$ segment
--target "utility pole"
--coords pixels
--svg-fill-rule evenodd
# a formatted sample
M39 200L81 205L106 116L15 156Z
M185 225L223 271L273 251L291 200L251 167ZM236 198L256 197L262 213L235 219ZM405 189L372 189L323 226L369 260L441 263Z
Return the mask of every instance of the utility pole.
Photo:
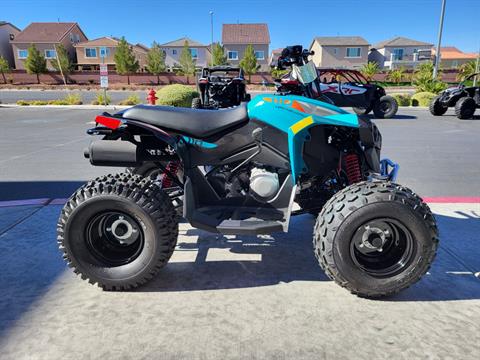
M213 16L214 12L212 11L210 11L211 23L211 44L210 48L211 54L211 66L213 66Z
M442 5L441 12L439 29L438 34L438 38L436 50L435 64L434 65L433 78L436 79L438 73L438 69L440 61L441 55L440 51L442 34L443 28L444 16L445 12L446 0L442 0Z
M477 55L476 65L475 69L475 73L478 75L474 76L473 85L475 87L477 82L477 78L479 77L478 73L480 72L480 49L479 47L479 51Z

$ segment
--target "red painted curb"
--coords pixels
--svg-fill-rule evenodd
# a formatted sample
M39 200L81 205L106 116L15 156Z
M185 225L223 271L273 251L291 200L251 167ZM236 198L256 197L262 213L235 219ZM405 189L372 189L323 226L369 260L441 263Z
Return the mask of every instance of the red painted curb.
M423 201L429 203L480 203L480 197L427 197L423 198Z

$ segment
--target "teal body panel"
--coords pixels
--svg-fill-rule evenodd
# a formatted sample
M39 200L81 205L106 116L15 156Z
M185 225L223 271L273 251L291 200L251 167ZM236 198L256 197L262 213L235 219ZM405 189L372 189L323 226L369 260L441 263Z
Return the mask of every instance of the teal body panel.
M288 143L290 163L292 175L292 180L296 183L300 174L308 171L303 160L303 146L305 142L309 140L308 128L319 125L332 125L358 128L359 125L357 116L333 105L312 99L293 95L258 95L251 100L248 105L248 112L249 118L262 122L283 131L288 137Z

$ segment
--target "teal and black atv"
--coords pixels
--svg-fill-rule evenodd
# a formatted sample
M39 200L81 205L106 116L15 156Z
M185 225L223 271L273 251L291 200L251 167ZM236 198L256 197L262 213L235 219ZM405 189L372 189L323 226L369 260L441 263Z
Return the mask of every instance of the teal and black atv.
M182 198L183 216L193 227L225 235L250 235L289 232L290 217L305 213L315 214L317 220L313 230L313 249L320 265L328 276L353 293L363 296L376 297L393 294L418 281L427 271L435 256L438 238L435 220L428 206L411 190L395 183L398 166L390 160L380 160L381 135L374 123L360 118L332 105L300 96L259 95L247 104L215 111L139 105L113 115L105 113L96 118L97 126L88 132L104 138L92 142L85 153L92 165L140 167L146 165L156 167L164 178L142 176L128 173L100 177L82 186L67 202L58 220L58 242L67 262L83 278L108 290L128 290L146 283L169 261L177 243L179 218L175 205ZM171 183L167 188L163 182L167 177ZM300 210L294 210L294 203L298 203Z

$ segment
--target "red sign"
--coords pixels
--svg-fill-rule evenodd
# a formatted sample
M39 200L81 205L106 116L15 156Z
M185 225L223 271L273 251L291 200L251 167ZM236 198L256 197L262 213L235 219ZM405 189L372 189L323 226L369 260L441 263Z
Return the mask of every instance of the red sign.
M107 64L100 64L100 76L108 76L108 69Z

